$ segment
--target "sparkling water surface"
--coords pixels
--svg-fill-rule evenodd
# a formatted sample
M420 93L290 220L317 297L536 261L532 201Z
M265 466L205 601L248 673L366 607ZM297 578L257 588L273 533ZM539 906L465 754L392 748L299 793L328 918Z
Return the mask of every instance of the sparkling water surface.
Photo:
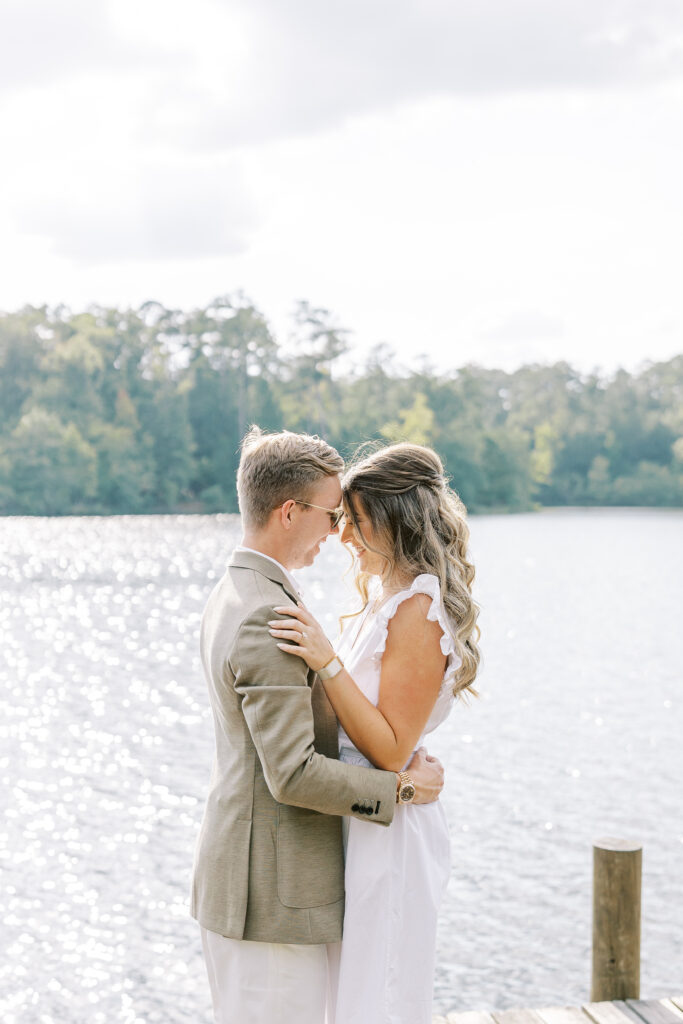
M211 766L213 736L196 644L202 608L240 531L234 516L0 519L0 774L3 812L0 839L0 915L2 923L0 1018L4 1024L209 1023L210 1001L196 924L188 916L189 874ZM447 765L446 806L452 834L452 874L439 929L435 1011L585 1002L590 984L592 839L610 834L644 843L642 996L655 998L683 990L683 741L681 629L683 586L683 512L662 510L557 510L536 515L476 517L471 522L484 655L479 701L457 707L429 744ZM349 560L331 538L314 567L299 573L307 602L334 635L337 614L349 588L340 580Z

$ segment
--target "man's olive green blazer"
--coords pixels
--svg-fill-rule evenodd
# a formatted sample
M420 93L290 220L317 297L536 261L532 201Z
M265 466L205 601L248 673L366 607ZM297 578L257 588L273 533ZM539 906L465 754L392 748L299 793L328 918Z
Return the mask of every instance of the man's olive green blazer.
M341 815L349 815L388 825L394 815L396 782L394 773L344 764L338 760L337 721L320 681L301 658L280 651L268 630L268 620L276 618L273 607L298 600L283 570L258 553L234 552L225 574L208 599L201 626L201 653L213 713L216 747L208 799L198 841L193 874L191 913L203 927L228 937L283 943L322 943L341 940L344 901Z

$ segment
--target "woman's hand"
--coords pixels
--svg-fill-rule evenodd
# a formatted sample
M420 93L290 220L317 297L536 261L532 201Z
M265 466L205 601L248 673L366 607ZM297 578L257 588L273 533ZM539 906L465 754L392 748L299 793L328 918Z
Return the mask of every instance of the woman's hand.
M291 605L274 607L274 611L288 618L269 621L270 633L274 638L281 638L277 646L284 651L301 657L312 670L317 671L334 659L335 653L321 626L300 601L296 606Z

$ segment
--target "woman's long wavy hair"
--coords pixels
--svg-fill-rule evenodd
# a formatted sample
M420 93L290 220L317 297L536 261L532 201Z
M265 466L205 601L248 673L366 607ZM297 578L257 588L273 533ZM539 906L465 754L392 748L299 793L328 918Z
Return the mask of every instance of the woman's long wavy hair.
M469 536L465 505L447 483L439 456L432 449L409 443L398 443L380 449L350 467L342 479L343 503L347 517L365 546L385 559L387 564L381 578L397 577L411 580L421 573L430 573L438 577L442 601L453 629L451 634L461 663L455 678L454 693L459 696L478 695L473 685L480 659L477 619L479 609L470 592L476 571L468 558L467 547ZM365 512L382 547L367 545L356 516ZM365 609L369 599L369 574L358 572L356 582Z

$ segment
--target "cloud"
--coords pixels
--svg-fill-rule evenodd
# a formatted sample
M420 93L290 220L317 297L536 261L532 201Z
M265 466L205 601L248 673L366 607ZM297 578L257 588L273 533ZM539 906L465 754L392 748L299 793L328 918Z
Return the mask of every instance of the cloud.
M142 81L132 130L171 146L224 150L245 144L327 130L353 116L435 96L486 96L519 92L637 86L683 75L683 7L678 0L374 0L197 0L191 5L179 0L4 0L0 39L0 89L50 84L86 72L110 79L111 89L125 75Z
M170 69L170 59L148 41L143 45L122 37L113 28L107 12L107 4L99 0L4 0L0 12L0 90L11 91L54 84L84 71L94 70L112 74L164 57Z
M541 90L592 89L659 81L683 74L683 6L673 0L524 0L477 0L476 4L443 0L346 0L322 4L317 0L249 0L248 32L251 51L239 87L206 95L203 108L192 111L194 121L184 123L194 141L212 147L325 130L348 116L437 95L484 95Z
M246 250L248 236L257 222L251 198L237 166L230 163L204 165L168 163L157 158L135 168L109 169L109 174L101 176L101 169L89 176L85 169L66 183L55 183L56 190L31 199L19 209L18 216L22 230L50 238L55 252L82 262L105 263L123 260L173 260L233 255Z

